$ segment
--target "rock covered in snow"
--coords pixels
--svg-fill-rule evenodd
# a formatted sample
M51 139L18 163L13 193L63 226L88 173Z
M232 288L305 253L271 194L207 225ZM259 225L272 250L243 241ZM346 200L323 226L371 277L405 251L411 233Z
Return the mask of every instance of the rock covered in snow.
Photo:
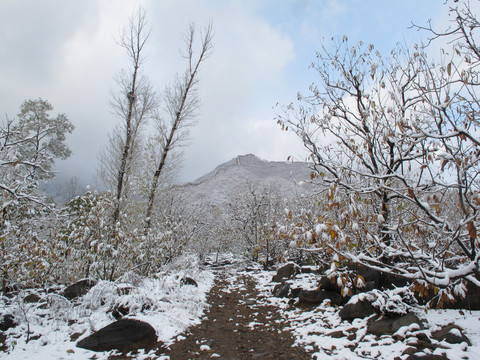
M361 301L348 302L340 311L339 315L343 321L351 321L357 318L365 318L371 315L376 313L376 309L372 305L370 301L365 299Z
M368 322L368 326L367 333L372 334L378 336L388 335L392 335L398 331L401 327L410 326L413 324L418 324L418 329L423 329L424 326L421 320L413 313L409 313L399 317L382 317L378 316L373 318Z
M467 343L467 345L471 346L471 343L464 333L463 329L458 326L454 324L450 324L443 327L439 330L432 333L432 338L438 341L445 341L451 344L459 344L463 342Z

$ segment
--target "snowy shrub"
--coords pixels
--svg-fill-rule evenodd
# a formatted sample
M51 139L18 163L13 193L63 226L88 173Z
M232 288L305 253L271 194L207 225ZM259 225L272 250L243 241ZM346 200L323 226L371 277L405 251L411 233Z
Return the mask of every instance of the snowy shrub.
M55 280L59 260L59 252L56 246L55 225L55 217L50 215L55 213L55 208L39 188L41 182L51 179L56 174L53 170L56 159L66 159L71 153L65 143L67 134L72 132L73 126L63 113L53 117L49 114L53 109L52 105L41 99L25 101L21 106L17 119L7 119L0 127L0 257L3 292L8 285L24 286L43 285Z
M101 307L111 307L116 301L120 293L118 285L112 282L108 281L99 281L95 286L90 289L83 299L82 304L85 308L93 310L99 309Z
M133 271L127 271L127 272L118 278L116 282L118 285L120 289L124 286L128 287L131 286L139 286L142 281L143 281L143 277L137 273Z
M60 319L66 322L70 318L73 306L71 302L63 296L56 294L48 294L46 298L48 306L50 312L56 319Z
M187 253L177 258L165 268L168 270L178 273L179 272L183 273L188 276L192 276L198 272L200 267L199 259L198 255L191 253Z
M358 294L351 298L350 303L353 303L359 301L367 301L382 314L393 317L408 314L413 308L413 307L417 302L412 291L411 291L409 287L403 287L387 290L381 290L375 289L365 293Z
M371 294L377 299L372 302L372 305L376 308L383 314L393 316L404 315L411 311L413 305L417 303L414 295L408 287L404 287L402 288L397 288L390 290L381 291L377 290L372 290Z

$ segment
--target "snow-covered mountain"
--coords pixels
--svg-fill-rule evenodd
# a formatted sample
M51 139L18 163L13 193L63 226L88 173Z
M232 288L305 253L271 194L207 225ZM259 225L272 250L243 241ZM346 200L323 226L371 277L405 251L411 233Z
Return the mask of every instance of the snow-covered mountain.
M176 187L187 196L189 202L216 205L220 205L231 200L240 192L246 189L250 186L259 189L266 188L270 188L275 190L279 193L287 196L308 191L310 187L306 182L310 177L311 169L303 162L276 162L263 160L252 154L236 156L231 160L218 166L212 171L192 182Z

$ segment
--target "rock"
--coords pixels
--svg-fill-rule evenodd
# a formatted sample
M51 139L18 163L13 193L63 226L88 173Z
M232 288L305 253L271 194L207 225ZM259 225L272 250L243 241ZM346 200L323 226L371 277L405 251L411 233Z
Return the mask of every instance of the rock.
M15 284L8 284L10 285L5 285L3 288L3 295L7 297L7 298L11 298L16 295L20 291L19 287Z
M355 333L350 333L349 335L348 333L347 340L352 341L354 341L356 338L357 337Z
M466 285L467 287L467 292L465 298L461 298L460 296L453 294L455 298L455 302L452 303L448 302L443 304L443 309L459 309L476 310L480 310L480 288L468 281ZM435 297L435 294L431 295Z
M103 328L77 343L77 347L95 351L108 351L116 349L125 353L143 348L147 349L151 348L156 344L157 340L156 332L150 324L138 320L130 319L121 319Z
M328 336L332 338L342 338L346 336L344 332L340 330L336 331L335 331L325 334L325 336Z
M423 332L418 332L414 334L417 339L424 342L431 343L431 341L429 337Z
M343 297L339 294L334 292L321 290L301 290L298 295L299 301L299 305L317 305L321 304L325 300L330 300L331 305L342 305L344 301Z
M37 294L33 293L31 293L28 295L23 299L24 303L37 303L41 301L41 297Z
M299 294L302 290L301 288L294 288L292 289L291 289L290 293L290 297L295 298L297 298Z
M471 310L480 310L480 287L479 287L475 285L470 282L467 282L467 293L465 298L463 299L457 299L456 304L455 302L456 307L454 308L459 308Z
M289 279L300 273L300 267L297 265L293 263L287 263L287 264L283 266L277 270L277 274L272 278L272 282L281 282L286 279Z
M302 266L300 271L302 272L300 273L309 274L314 272L314 270L312 268L308 267L304 267Z
M340 310L339 315L343 321L351 321L357 318L364 318L376 313L376 309L372 306L370 302L366 300L362 301L358 301L354 303L348 303Z
M367 292L372 290L376 288L375 282L373 281L367 281L366 283L365 281L365 286L362 288L356 288L357 290L357 292Z
M322 276L319 283L319 286L322 290L334 292L341 294L342 290L342 288L338 285L337 281L337 277L330 278L326 276Z
M273 290L273 295L276 297L287 297L289 293L290 289L290 284L284 282L280 284L278 284L276 285Z
M96 281L89 279L84 279L67 287L63 292L63 296L69 300L73 300L86 294L92 287L96 285Z
M407 286L409 284L409 280L398 275L393 274L389 273L383 273L376 270L371 269L365 266L357 265L355 268L356 273L362 276L365 282L365 283L369 283L368 286L369 288L373 286L373 288L382 289L390 289Z
M416 343L414 344L418 350L421 350L428 349L432 351L433 351L436 349L437 345L432 344L430 339L427 341L417 339Z
M378 285L379 279L379 272L375 270L366 267L362 267L358 269L359 271L359 276L360 274L363 278L365 282L372 282L377 285Z
M300 270L301 273L310 274L320 274L324 271L323 270L309 266L302 266Z
M113 317L117 320L119 320L130 313L130 309L126 306L121 304L115 304L111 310L112 311L110 311Z
M15 327L17 325L15 321L15 317L13 315L9 314L5 314L0 321L0 331L6 331L11 328Z
M411 347L407 347L403 352L402 355L412 355L418 352L418 349L414 347L410 346Z
M196 287L198 287L198 283L193 279L189 277L183 277L185 278L181 279L181 284L184 285L192 285Z
M248 306L252 306L257 304L257 301L254 299L246 299L244 302L244 304Z
M450 324L443 327L439 331L432 332L432 338L438 341L445 341L451 344L459 344L465 341L471 347L471 342L465 335L462 328L454 324Z
M384 317L382 318L376 317L372 319L368 322L367 328L367 333L372 334L377 336L388 335L392 335L396 332L402 327L409 326L416 322L422 330L424 327L420 319L416 315L412 313L407 314L399 317L393 318Z

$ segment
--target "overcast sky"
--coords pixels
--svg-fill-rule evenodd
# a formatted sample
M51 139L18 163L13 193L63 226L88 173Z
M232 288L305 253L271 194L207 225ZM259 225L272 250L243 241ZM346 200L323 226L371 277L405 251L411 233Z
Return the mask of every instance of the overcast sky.
M146 11L152 30L147 46L144 71L159 93L182 67L178 50L182 45L182 35L190 21L201 27L211 21L215 31L213 55L205 62L200 74L200 93L202 104L197 126L191 130L191 142L185 150L181 181L191 181L237 155L251 153L268 160L286 160L290 154L301 161L305 156L302 146L292 133L283 133L274 120L276 103L287 104L295 99L297 92L306 90L316 76L308 67L322 43L346 33L352 41L362 40L373 44L385 54L399 42L410 44L422 38L422 34L408 28L411 23L425 24L428 19L443 25L448 17L444 2L439 0L287 0L283 1L273 0L114 0L0 0L0 110L3 116L14 117L23 100L41 98L48 100L54 107L54 113L65 113L77 128L68 140L73 153L71 158L58 164L57 169L65 178L77 176L83 184L91 183L97 166L97 154L107 141L107 135L116 124L108 105L110 92L115 89L114 76L127 62L126 55L114 41L130 15L140 4Z

